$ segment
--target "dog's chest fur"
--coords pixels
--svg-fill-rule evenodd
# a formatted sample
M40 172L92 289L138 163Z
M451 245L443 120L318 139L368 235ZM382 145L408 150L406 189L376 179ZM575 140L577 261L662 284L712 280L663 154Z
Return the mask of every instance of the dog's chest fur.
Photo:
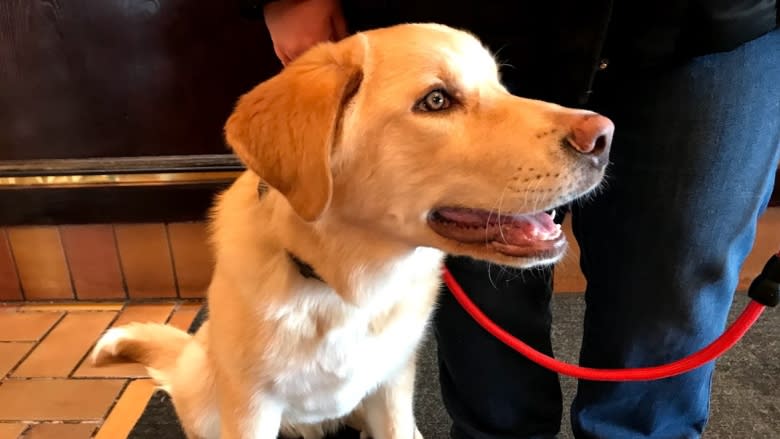
M397 262L383 274L372 275L364 273L356 274L355 287L359 290L360 304L356 306L345 302L325 284L314 280L302 280L302 288L294 300L275 310L269 317L276 320L280 337L291 349L279 345L281 357L287 361L283 372L274 378L272 392L286 405L285 416L286 422L303 423L314 423L343 416L352 411L365 396L381 384L394 378L406 366L425 331L439 285L438 270L441 257L438 251L427 249L418 249L411 255Z

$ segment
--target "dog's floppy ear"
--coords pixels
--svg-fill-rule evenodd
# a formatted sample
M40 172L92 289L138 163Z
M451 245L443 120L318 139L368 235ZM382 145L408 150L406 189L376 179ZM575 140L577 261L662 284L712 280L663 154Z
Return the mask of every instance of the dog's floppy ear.
M357 90L362 80L362 47L354 36L339 43L321 43L287 66L281 73L262 83L240 98L236 107L225 126L225 136L228 144L245 164L265 181L283 194L298 214L307 221L314 221L326 210L331 200L333 184L330 163L332 148L338 134L344 106Z

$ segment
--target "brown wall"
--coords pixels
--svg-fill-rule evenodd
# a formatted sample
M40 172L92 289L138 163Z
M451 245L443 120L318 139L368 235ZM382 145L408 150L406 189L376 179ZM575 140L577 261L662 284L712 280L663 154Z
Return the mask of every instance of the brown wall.
M239 16L238 0L1 0L0 5L0 151L0 159L71 158L121 156L226 153L220 129L237 97L258 82L276 72L280 66L273 53L263 22L244 19Z

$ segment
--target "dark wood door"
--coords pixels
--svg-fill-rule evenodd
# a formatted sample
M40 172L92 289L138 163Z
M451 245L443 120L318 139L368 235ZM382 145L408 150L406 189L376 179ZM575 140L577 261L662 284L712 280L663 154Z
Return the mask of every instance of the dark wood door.
M280 68L272 50L263 22L241 18L237 0L1 0L0 5L0 160L11 160L227 153L222 138L222 125L238 96Z

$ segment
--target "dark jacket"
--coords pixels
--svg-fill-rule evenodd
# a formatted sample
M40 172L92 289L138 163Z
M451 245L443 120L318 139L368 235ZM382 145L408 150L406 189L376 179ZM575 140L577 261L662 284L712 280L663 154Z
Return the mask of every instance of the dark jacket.
M595 75L604 67L616 72L659 67L695 56L730 50L776 28L778 23L777 0L654 0L650 1L574 0L550 0L530 1L508 0L450 1L438 0L343 0L345 14L351 30L356 31L406 22L437 22L474 32L506 65L502 70L503 80L514 93L571 105L583 104L587 100ZM240 0L262 5L264 0Z

